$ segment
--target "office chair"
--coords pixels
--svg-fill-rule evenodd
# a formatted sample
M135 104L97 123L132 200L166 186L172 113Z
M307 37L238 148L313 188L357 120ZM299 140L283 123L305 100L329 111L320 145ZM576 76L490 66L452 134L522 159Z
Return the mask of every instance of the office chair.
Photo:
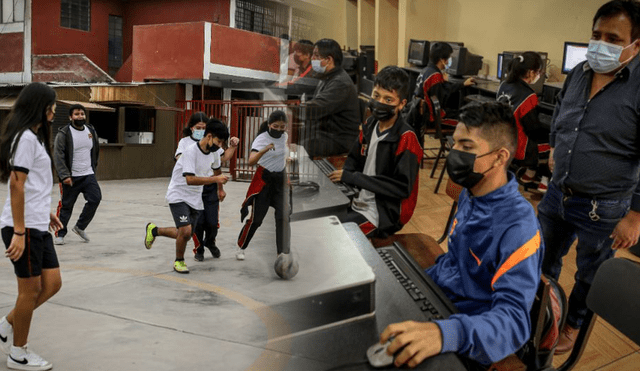
M597 271L587 297L587 304L588 310L569 358L557 369L563 371L571 370L578 362L585 348L594 325L597 315L640 346L640 296L640 285L636 284L640 281L640 263L622 258L613 258L604 262Z
M438 244L442 243L447 237L450 231L451 224L455 215L457 208L459 196L463 189L463 187L455 183L450 179L449 179L446 185L446 189L445 191L448 196L450 196L453 202L449 216L442 236L437 241Z
M446 159L447 152L452 148L453 142L452 135L455 129L452 125L447 128L443 128L443 120L441 116L441 106L438 99L435 95L430 97L432 112L432 117L434 118L433 129L427 129L425 133L437 139L440 143L438 154L437 153L430 177L433 178L440 159ZM443 178L446 166L441 171L434 193L438 193L439 187ZM427 150L425 148L425 156Z

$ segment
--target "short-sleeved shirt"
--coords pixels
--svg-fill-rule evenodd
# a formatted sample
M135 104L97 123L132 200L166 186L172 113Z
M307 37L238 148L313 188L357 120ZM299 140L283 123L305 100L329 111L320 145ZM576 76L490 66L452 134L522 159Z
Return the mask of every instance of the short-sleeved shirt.
M91 151L93 147L93 140L91 131L85 126L84 126L83 130L79 130L72 125L70 125L70 131L73 141L73 151L74 151L71 171L71 175L74 177L90 175L94 173L91 163Z
M25 198L24 215L25 228L47 231L50 222L51 192L53 185L53 178L51 166L51 159L43 144L31 130L25 130L19 140L13 144L16 148L13 156L10 160L10 165L14 171L25 172L27 176L24 187ZM11 194L9 191L0 219L0 228L14 225L11 206ZM9 185L14 180L10 176Z
M198 142L198 140L190 136L189 136L182 138L179 142L178 146L174 155L174 158L182 154L186 148L188 146ZM220 157L222 157L225 151L221 148L219 148L217 152L218 153Z
M214 171L220 168L220 157L218 152L204 152L197 143L186 146L186 148L176 163L173 170L171 179L166 196L166 199L169 204L184 202L196 210L203 210L202 191L203 185L188 185L186 181L186 176L191 175L199 177L207 177L212 176Z
M272 142L274 145L274 149L269 151L262 156L258 162L259 165L272 172L279 172L283 171L286 165L286 156L288 152L287 141L288 143L288 136L286 132L279 138L272 137L267 131L262 133L256 137L252 144L252 151L260 151Z

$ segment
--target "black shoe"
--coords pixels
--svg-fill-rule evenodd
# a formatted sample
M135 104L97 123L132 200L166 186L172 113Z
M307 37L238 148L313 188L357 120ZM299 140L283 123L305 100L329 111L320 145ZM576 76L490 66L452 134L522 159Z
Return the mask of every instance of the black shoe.
M194 257L196 261L200 261L200 262L204 261L204 254L201 252L196 252L194 256Z
M214 258L220 258L221 254L219 249L214 245L213 247L209 248L209 249L211 253Z

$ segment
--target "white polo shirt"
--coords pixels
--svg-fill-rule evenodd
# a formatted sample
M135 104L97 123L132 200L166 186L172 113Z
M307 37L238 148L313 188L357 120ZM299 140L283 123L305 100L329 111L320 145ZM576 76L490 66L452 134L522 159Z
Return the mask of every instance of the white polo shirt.
M261 166L272 172L279 172L283 171L286 165L286 156L289 152L287 146L288 136L286 132L279 138L274 138L267 132L260 133L252 143L252 151L259 151L263 149L272 142L274 145L274 149L266 152L257 163Z
M207 177L212 176L214 171L220 168L220 157L219 152L211 152L207 153L203 152L197 142L186 147L182 154L175 164L166 196L167 202L171 204L175 203L184 202L196 210L203 210L202 191L203 185L187 185L186 178L187 175L194 175L200 177Z
M24 217L25 227L47 232L50 221L51 195L53 184L53 178L51 166L51 160L43 144L31 130L27 129L23 133L16 145L14 156L10 160L10 164L14 170L27 173L24 189L25 196ZM0 228L14 225L11 206L11 193L9 190L0 219ZM10 176L9 187L13 180Z

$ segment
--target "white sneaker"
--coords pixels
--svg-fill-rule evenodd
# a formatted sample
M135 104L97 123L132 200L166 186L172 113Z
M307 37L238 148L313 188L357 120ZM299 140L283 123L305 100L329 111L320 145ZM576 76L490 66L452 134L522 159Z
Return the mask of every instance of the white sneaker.
M245 254L243 249L239 248L238 252L236 254L236 259L241 261L244 260L245 260Z
M90 242L90 240L88 236L85 231L80 229L76 226L74 226L72 230L75 233L86 243Z
M6 319L5 315L0 321L0 347L3 352L8 355L10 354L10 349L13 342L13 329Z
M48 370L52 369L52 364L35 353L29 351L26 344L24 347L19 347L11 346L10 354L7 359L7 366L9 369L20 370Z
M54 245L63 245L65 244L64 237L55 237L54 241Z

